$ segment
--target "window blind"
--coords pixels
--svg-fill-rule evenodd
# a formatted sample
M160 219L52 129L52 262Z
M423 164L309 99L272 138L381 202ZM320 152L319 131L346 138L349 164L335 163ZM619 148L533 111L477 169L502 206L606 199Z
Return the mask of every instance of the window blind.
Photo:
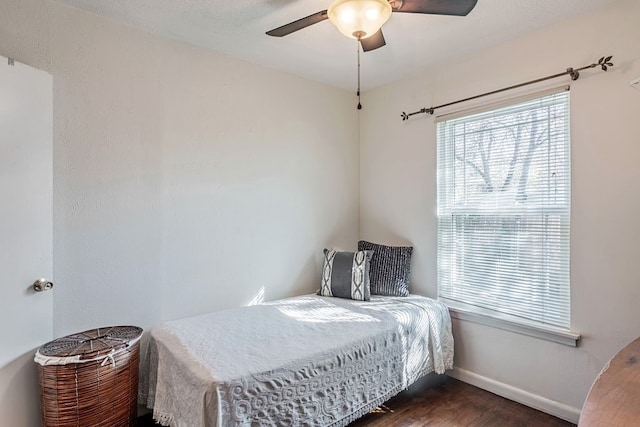
M570 235L570 168L569 91L561 90L482 111L475 110L466 116L458 114L444 118L437 124L438 222L438 293L440 298L469 307L526 322L569 329L570 323L569 239Z

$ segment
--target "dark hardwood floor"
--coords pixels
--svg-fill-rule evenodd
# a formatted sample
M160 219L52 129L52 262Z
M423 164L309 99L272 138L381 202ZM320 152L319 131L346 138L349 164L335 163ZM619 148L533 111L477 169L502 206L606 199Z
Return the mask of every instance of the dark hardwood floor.
M384 426L403 427L433 426L444 427L464 427L468 426L481 427L560 427L575 426L573 424L449 377L445 377L434 385L433 381L429 384L420 383L401 393L362 418L351 424L350 427L380 427Z
M459 381L445 376L436 376L423 380L390 400L362 418L352 423L349 427L417 427L426 426L449 427L560 427L575 426L573 424ZM156 426L149 415L139 419L138 427L149 427Z

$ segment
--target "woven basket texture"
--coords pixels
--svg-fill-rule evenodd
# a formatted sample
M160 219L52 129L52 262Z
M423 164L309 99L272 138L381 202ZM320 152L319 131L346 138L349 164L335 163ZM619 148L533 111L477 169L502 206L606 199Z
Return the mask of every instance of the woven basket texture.
M50 357L61 357L80 356L80 360L99 359L78 363L39 365L40 391L42 415L42 426L47 427L125 427L136 425L139 360L139 338L143 329L131 326L118 326L91 330L58 339L44 345L38 350L42 355Z

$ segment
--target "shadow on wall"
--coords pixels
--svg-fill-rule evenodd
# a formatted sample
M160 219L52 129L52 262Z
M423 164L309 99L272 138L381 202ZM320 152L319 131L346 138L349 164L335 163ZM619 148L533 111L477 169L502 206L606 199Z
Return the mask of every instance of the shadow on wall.
M364 218L361 223L360 239L375 243L391 246L413 246L409 287L411 293L433 298L437 298L437 282L436 266L437 248L437 219L435 215L426 217L418 217L414 211L409 214L399 213L385 223L373 217Z
M409 240L408 236L403 236L400 230L395 230L391 224L385 223L375 220L371 217L366 220L368 225L366 230L361 230L360 236L360 240L366 240L370 242L392 246L416 246L416 242Z
M36 427L41 425L38 368L33 359L37 349L33 349L17 358L0 368L0 426L13 426Z

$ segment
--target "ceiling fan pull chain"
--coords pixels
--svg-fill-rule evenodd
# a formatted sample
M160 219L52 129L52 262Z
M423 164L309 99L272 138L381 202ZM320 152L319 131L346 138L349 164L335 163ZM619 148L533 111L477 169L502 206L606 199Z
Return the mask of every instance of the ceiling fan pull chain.
M360 42L359 38L358 38L356 46L357 46L357 90L358 102L357 109L361 111L362 107L360 100Z

